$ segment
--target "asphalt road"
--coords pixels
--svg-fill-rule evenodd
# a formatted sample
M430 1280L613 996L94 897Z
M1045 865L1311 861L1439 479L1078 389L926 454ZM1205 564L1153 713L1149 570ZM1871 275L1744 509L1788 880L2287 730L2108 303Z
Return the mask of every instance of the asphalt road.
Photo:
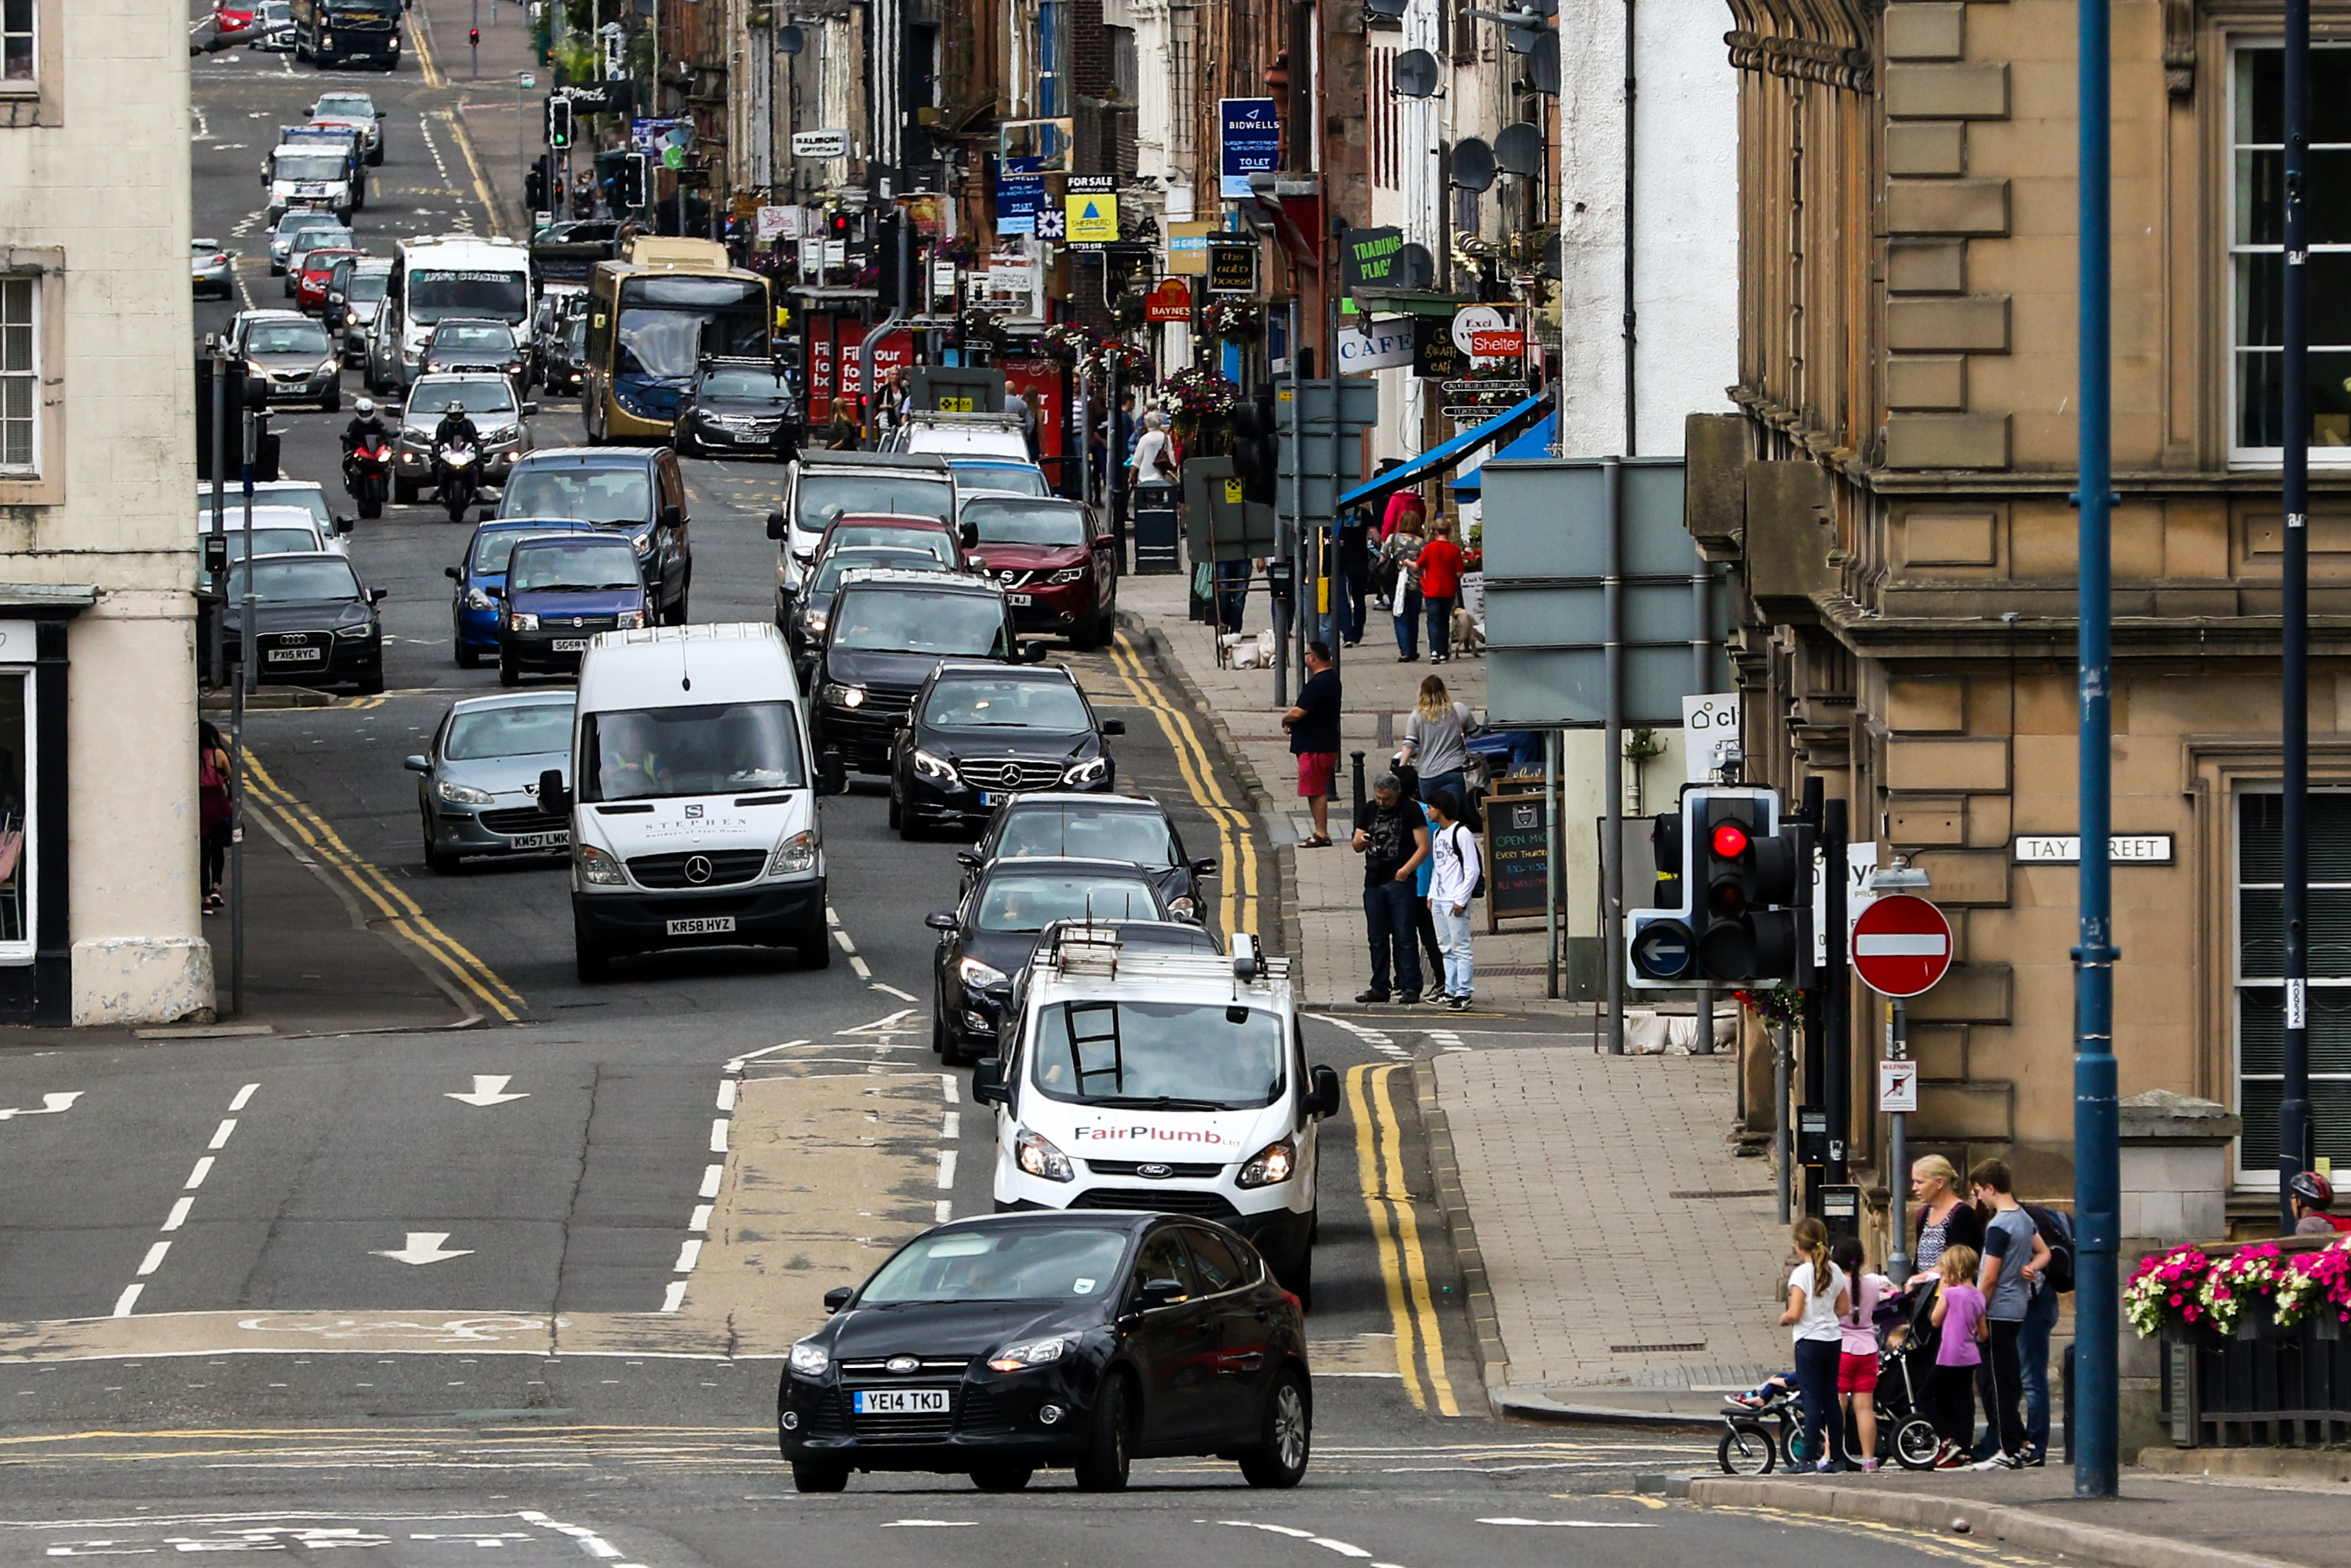
M1424 1030L1312 1019L1311 1054L1346 1075L1348 1109L1325 1130L1313 1345L1318 1457L1300 1491L1255 1493L1223 1462L1145 1462L1130 1494L1081 1500L1054 1474L1027 1496L981 1496L960 1479L859 1477L844 1497L799 1499L774 1452L771 1420L779 1353L820 1319L819 1296L940 1215L985 1212L990 1129L928 1052L929 910L952 901L954 843L899 841L870 786L823 808L840 951L825 970L726 953L629 964L606 986L575 983L561 865L523 862L436 877L421 862L414 780L399 767L455 696L496 687L451 660L445 579L466 536L425 507L394 507L353 541L361 578L389 590L386 695L251 716L272 821L306 845L316 875L400 915L406 953L480 1021L435 1032L142 1041L19 1035L0 1047L0 1564L75 1556L363 1548L374 1563L620 1562L658 1568L886 1556L906 1563L1319 1564L1332 1554L1384 1567L1681 1559L1863 1565L1985 1552L1841 1527L1696 1511L1635 1491L1635 1480L1709 1464L1705 1437L1509 1427L1487 1418L1438 1218L1428 1203L1407 1063L1440 1051L1487 1049L1526 1020L1431 1018ZM1278 932L1270 862L1182 695L1128 649L1069 658L1104 711L1128 723L1116 752L1125 780L1167 802L1194 852L1219 854L1218 923ZM286 60L240 53L193 63L196 229L230 241L253 304L273 307L254 171L277 123L298 120L322 78ZM396 78L358 77L392 113L361 240L487 223L450 88L427 87L413 53ZM761 528L778 472L750 463L690 462L697 618L765 619L775 551ZM337 414L280 414L287 473L335 481ZM550 402L536 423L541 445L579 440L576 408ZM778 1181L776 1160L815 1141L814 1178ZM434 0L444 38L462 35L455 0ZM200 333L229 313L201 304Z

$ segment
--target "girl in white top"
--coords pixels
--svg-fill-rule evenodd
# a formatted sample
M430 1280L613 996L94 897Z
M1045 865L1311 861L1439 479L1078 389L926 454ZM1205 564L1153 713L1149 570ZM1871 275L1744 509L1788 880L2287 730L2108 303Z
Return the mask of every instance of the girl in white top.
M1841 1318L1851 1309L1847 1276L1832 1261L1826 1226L1816 1217L1808 1217L1795 1226L1792 1238L1799 1260L1788 1280L1787 1307L1779 1322L1793 1333L1798 1385L1803 1407L1803 1458L1791 1468L1792 1474L1847 1469L1841 1459L1821 1462L1837 1406L1836 1381L1842 1342Z

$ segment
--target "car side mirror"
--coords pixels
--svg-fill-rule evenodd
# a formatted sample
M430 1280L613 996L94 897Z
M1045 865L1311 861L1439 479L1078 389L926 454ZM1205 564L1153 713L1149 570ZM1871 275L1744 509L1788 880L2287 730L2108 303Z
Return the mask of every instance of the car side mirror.
M958 920L954 911L934 911L925 915L925 926L935 931L950 933L957 929Z
M1008 1105L1010 1097L1004 1081L1004 1068L1002 1059L989 1056L976 1062L972 1070L971 1094L975 1103L999 1105Z
M444 568L444 576L451 580L462 580L462 575L458 568L453 566Z
M327 296L327 302L333 306L340 306L346 303L346 297L340 290L329 290Z
M818 774L820 792L825 796L847 794L849 782L845 762L838 749L827 749L819 757Z
M1182 1282L1176 1280L1165 1278L1147 1281L1141 1287L1142 1302L1146 1308L1163 1306L1181 1302L1187 1298L1187 1293Z
M568 814L572 804L561 769L546 769L539 775L537 799L541 810L560 814Z
M854 1295L854 1287L841 1286L826 1291L822 1299L824 1308L828 1315L836 1314L846 1307Z
M958 850L955 857L958 864L967 869L977 870L982 866L983 862L977 852L970 850Z
M661 507L657 518L657 526L673 528L684 526L686 520L683 507L673 505Z
M388 589L379 587L371 589L368 593L369 601L372 604L378 604L383 601L388 596Z
M1029 664L1042 663L1047 655L1048 650L1043 643L1036 641L1028 641L1020 645L1020 662Z
M966 565L973 571L985 574L989 569L988 563L984 557L970 555L966 557Z
M1304 1109L1307 1114L1319 1119L1335 1115L1340 1108L1340 1082L1334 1070L1326 1065L1318 1065L1310 1070L1311 1091Z
M332 518L337 535L349 534L354 531L357 520L350 516L336 515Z
M906 712L892 715L890 724L893 730L904 730L911 728L912 716Z
M424 775L430 771L431 764L428 758L421 755L412 755L403 758L402 765L405 770Z
M1195 877L1207 877L1217 874L1218 869L1218 862L1216 857L1204 857L1192 862L1190 868Z
M958 528L958 536L961 545L967 549L977 547L978 541L978 531L976 524L965 523Z
M1107 737L1123 737L1127 733L1123 720L1114 718L1102 721L1099 727L1101 735Z
M482 523L486 523L496 520L496 515L495 508L488 507L484 507L478 512L476 521Z
M766 517L766 535L770 540L780 541L786 538L788 531L788 519L781 510L771 510Z
M535 401L521 403L521 414L526 417L538 415L540 412L540 404Z

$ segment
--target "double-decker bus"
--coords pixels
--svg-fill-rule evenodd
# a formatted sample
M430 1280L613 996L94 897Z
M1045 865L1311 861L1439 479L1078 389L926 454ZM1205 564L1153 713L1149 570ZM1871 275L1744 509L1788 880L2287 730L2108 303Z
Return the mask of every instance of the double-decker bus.
M702 357L768 357L771 315L768 281L759 275L733 267L723 246L705 240L642 237L632 242L626 260L598 262L590 277L581 410L584 429L590 443L669 439L682 395L692 383Z

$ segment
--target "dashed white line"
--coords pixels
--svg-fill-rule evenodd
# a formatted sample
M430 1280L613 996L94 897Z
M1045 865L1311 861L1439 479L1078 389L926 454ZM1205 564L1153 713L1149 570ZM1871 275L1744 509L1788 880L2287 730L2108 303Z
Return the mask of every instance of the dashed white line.
M1492 1525L1546 1528L1607 1529L1654 1529L1656 1525L1633 1521L1604 1521L1579 1520L1541 1520L1510 1517L1479 1518L1477 1522Z
M730 1112L735 1108L739 1081L731 1076L722 1080L716 1103L717 1109L723 1112Z
M660 1311L664 1313L675 1313L681 1310L689 1281L684 1279L678 1279L670 1282L666 1288L664 1301Z
M1359 1025L1339 1017L1326 1014L1321 1015L1323 1020L1354 1036L1367 1046L1395 1060L1410 1061L1410 1052L1397 1044L1384 1031Z
M952 1071L939 1074L941 1078L945 1102L951 1105L959 1103L959 1088L956 1075Z
M936 1186L941 1189L952 1189L957 1163L957 1151L951 1149L938 1150L937 1164Z
M698 1261L699 1253L704 1244L700 1238L686 1239L682 1245L678 1258L674 1267L674 1271L679 1273L691 1273Z
M872 974L870 967L862 957L852 954L850 958L851 967L862 981L872 982Z
M192 1209L194 1199L190 1196L182 1196L174 1204L161 1229L166 1232L177 1231L183 1224Z
M184 1186L185 1190L193 1191L200 1187L208 1176L215 1162L214 1156L208 1155L198 1158Z
M935 1205L935 1223L945 1224L953 1219L953 1204L951 1199L938 1199Z
M208 1146L212 1150L219 1150L225 1145L235 1130L238 1122L234 1118L227 1118L220 1123Z
M704 1179L698 1195L705 1198L716 1198L724 1178L724 1164L714 1164L706 1166Z
M941 1138L950 1140L958 1139L960 1133L960 1113L956 1112L944 1113L941 1134Z
M122 1291L113 1307L111 1315L120 1318L132 1315L133 1309L144 1288L142 1283L132 1283Z
M232 1100L228 1107L231 1112L240 1112L245 1109L259 1087L259 1083L249 1083L243 1086Z
M689 1230L697 1233L707 1233L715 1205L705 1203L696 1206L689 1221Z
M844 954L854 955L858 951L846 929L835 925L831 932L832 936Z
M1353 1543L1317 1534L1311 1531L1263 1521L1223 1520L1216 1522L1230 1527L1253 1529L1306 1542L1351 1559L1367 1560L1374 1556L1372 1552Z
M724 1155L728 1151L729 1118L720 1117L713 1121L708 1152Z
M884 993L898 999L910 1002L919 1000L912 994L883 982L873 981L869 983L869 988Z
M142 1277L152 1274L161 1264L172 1248L172 1243L167 1239L153 1243L137 1269L136 1273Z

